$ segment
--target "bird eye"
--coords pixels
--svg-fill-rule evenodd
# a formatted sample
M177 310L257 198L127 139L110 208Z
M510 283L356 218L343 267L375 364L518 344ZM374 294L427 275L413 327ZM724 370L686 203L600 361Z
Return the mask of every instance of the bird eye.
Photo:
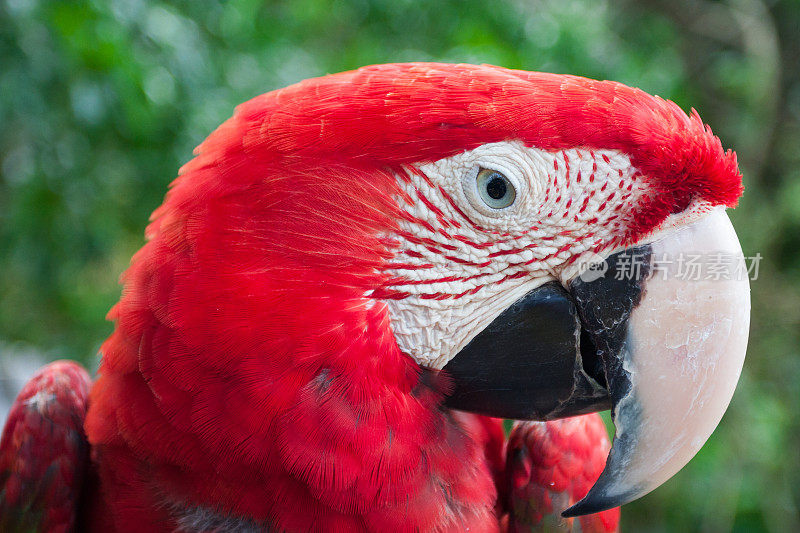
M499 172L494 170L482 168L477 175L477 184L478 192L482 201L488 206L494 209L503 209L513 204L516 196L516 191L512 183L506 176Z

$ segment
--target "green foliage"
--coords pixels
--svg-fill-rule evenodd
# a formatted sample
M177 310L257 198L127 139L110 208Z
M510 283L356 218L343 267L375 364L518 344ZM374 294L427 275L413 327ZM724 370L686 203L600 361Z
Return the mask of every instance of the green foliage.
M747 254L762 253L760 278L753 283L753 331L742 382L722 425L693 462L658 491L625 508L623 524L628 531L800 531L800 424L797 413L800 390L800 164L800 3L752 0L615 2L588 0L552 0L487 2L448 0L427 3L397 0L259 2L252 0L158 2L154 0L64 1L3 0L0 11L0 341L34 344L54 356L76 358L92 364L99 343L112 329L103 317L119 296L117 278L142 242L145 221L194 147L247 98L309 77L379 62L422 60L487 63L618 80L698 109L725 142L738 150L747 188L741 207L731 214Z

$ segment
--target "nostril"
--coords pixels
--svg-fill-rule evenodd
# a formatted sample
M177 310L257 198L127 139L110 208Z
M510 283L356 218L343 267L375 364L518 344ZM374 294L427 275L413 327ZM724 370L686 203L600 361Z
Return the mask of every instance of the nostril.
M582 328L580 335L580 350L583 367L585 373L603 387L608 390L608 385L604 368L601 359L589 333Z

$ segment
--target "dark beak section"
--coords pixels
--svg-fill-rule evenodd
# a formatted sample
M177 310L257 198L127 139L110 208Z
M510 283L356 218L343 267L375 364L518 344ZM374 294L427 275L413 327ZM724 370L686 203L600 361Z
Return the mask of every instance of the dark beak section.
M618 407L624 398L633 396L632 375L625 367L626 355L629 351L630 319L634 310L640 303L644 293L645 281L650 272L652 250L650 246L642 246L613 255L607 260L608 268L605 275L588 283L578 276L569 284L570 292L574 297L579 310L582 324L594 344L604 369L612 406L612 417L617 423L620 419ZM592 497L585 498L562 514L567 517L592 513L615 507L623 501L630 501L641 490L638 486L623 494L610 496L608 491L604 490L606 484L612 484L624 474L607 468L592 490ZM641 412L634 399L633 407L623 414L624 426L632 429L618 435L616 444L611 453L616 456L612 463L617 470L631 458L623 456L632 454L636 450L637 428L641 427Z
M625 342L627 319L642 293L649 254L647 246L624 251L610 257L607 262L610 267L606 275L590 282L578 279L570 285L569 292L556 282L549 282L530 292L501 314L454 357L443 369L452 378L453 389L445 404L449 407L503 418L547 420L579 415L611 408L615 388L623 395L627 392L628 378L617 355ZM622 263L644 265L636 275L615 279L615 265Z
M446 406L496 417L543 420L576 415L610 408L610 398L604 386L605 380L594 353L589 354L592 362L589 371L585 370L581 345L581 326L578 311L572 297L557 282L549 282L530 292L501 314L485 329L470 341L443 369L452 379L453 391L446 401Z

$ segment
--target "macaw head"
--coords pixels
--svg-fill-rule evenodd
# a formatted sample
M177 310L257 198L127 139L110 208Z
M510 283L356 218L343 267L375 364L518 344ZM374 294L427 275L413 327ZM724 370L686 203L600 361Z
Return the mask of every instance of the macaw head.
M617 83L483 66L436 64L399 64L374 66L303 82L250 100L198 148L198 157L185 166L150 228L150 264L169 271L170 284L154 284L157 314L214 367L247 382L256 367L270 375L272 394L262 402L287 403L309 381L325 387L332 375L362 376L348 386L353 396L374 394L379 381L392 381L413 387L422 372L445 380L445 404L453 408L506 418L551 419L611 408L617 431L605 471L588 495L568 512L574 515L617 506L647 493L677 472L700 448L719 421L731 397L743 363L749 324L749 291L746 276L712 275L686 265L721 260L731 271L743 255L724 208L734 206L743 190L734 152L726 151L695 112L689 117L673 103Z

